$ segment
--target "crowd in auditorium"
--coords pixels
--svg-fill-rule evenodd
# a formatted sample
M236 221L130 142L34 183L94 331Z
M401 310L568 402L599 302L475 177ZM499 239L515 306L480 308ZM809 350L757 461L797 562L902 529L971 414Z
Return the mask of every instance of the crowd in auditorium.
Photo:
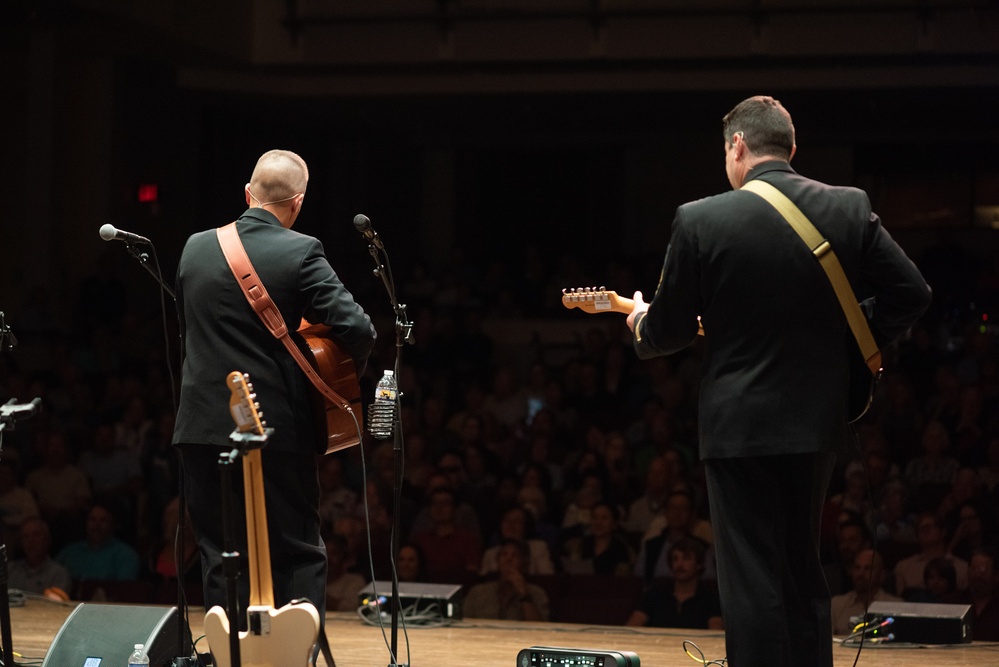
M560 306L561 287L590 283L583 268L568 261L548 270L535 252L526 251L521 263L455 264L436 274L416 264L400 276L400 289L414 323L415 344L402 348L402 427L405 461L400 505L394 504L394 442L372 440L321 460L323 499L320 508L330 561L329 610L354 610L363 585L391 579L389 532L398 511L403 534L396 567L400 580L460 584L465 592L464 616L569 622L580 595L618 598L619 608L606 604L605 623L723 628L714 582L713 527L697 456L698 343L682 355L638 362L621 315L585 315ZM83 284L72 327L46 311L47 302L35 293L21 321L7 314L23 345L0 355L0 400L43 398L43 412L4 432L0 457L0 517L10 565L10 587L38 594L57 588L76 601L113 590L112 581L159 583L179 578L198 589L200 562L189 531L179 567L174 538L180 521L177 456L170 444L173 414L170 366L178 368L175 327L114 301L114 285L132 280L107 268ZM874 407L856 427L856 442L846 443L825 507L822 542L837 634L848 634L866 599L970 604L976 639L999 640L999 353L995 326L984 319L999 287L994 266L978 273L969 296L935 288L935 307L900 344L888 351ZM392 368L396 352L393 320L381 318L378 345L361 383L367 397L384 368ZM656 269L634 274L614 265L601 269L623 292L655 282ZM526 334L522 344L506 336L512 327L529 332L540 321L556 321L568 331L556 341ZM354 292L369 311L378 295ZM565 581L585 582L583 592Z

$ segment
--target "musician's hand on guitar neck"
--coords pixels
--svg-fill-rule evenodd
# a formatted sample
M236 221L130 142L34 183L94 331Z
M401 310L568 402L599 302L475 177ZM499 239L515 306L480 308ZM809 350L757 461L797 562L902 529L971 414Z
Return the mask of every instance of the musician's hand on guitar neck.
M649 308L649 304L645 302L641 291L636 291L633 298L634 304L632 311L628 314L626 322L628 327L634 332L635 320L638 314L646 312Z

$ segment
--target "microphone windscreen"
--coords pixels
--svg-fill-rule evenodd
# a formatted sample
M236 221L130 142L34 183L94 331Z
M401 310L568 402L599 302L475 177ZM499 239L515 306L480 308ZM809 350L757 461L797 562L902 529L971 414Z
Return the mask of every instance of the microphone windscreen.
M113 225L109 224L106 224L101 227L99 232L102 239L108 241L113 240L117 231Z
M370 221L368 217L362 214L358 214L353 218L353 223L356 229L361 232L367 231L371 225Z

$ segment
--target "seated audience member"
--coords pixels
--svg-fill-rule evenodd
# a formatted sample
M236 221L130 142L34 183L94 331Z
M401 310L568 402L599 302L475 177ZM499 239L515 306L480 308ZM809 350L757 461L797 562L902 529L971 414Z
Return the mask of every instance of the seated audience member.
M959 467L958 461L950 455L950 436L944 424L936 420L929 422L924 426L921 438L923 454L910 460L905 469L903 479L911 490L910 501L914 512L936 511L951 487L953 478Z
M904 483L899 480L894 480L886 484L881 502L879 506L879 522L876 527L876 537L879 545L884 545L884 548L895 552L915 547L917 542L913 518L906 510L906 502L908 493Z
M93 497L113 509L126 540L134 539L137 531L139 496L143 488L143 477L138 453L134 450L116 446L114 426L109 423L97 425L92 437L90 447L80 454L78 465L87 477Z
M526 542L529 552L527 574L532 575L548 575L554 573L554 567L546 541L533 538L533 516L526 508L519 506L514 506L505 511L500 521L498 532L498 541L510 539ZM487 549L483 554L480 575L489 575L498 569L497 563L500 546L497 544Z
M883 557L873 549L865 548L857 553L851 570L852 590L846 593L833 596L831 600L831 617L834 635L843 635L851 633L854 626L852 617L863 616L869 603L877 601L899 601L899 598L884 591L882 587L885 573Z
M999 558L994 548L983 548L972 551L968 569L969 586L962 601L971 605L973 614L972 633L974 641L999 641Z
M944 557L953 563L957 576L957 588L962 591L967 585L967 563L947 552L947 542L943 524L939 516L933 512L923 512L919 517L916 524L919 552L898 562L895 567L895 582L896 594L906 599L922 594L916 589L922 589L925 584L924 571L927 564L935 558Z
M477 535L458 526L455 517L455 496L448 488L441 487L431 492L428 502L428 513L431 523L429 530L413 531L410 536L410 541L419 546L425 555L428 575L431 582L465 583L477 575L481 561L481 545Z
M1 537L8 548L16 552L19 545L20 528L26 519L39 516L39 508L32 493L18 484L15 465L9 459L0 459L0 520L3 532Z
M115 537L115 519L109 508L99 504L93 504L87 515L84 539L69 544L60 551L56 560L68 570L72 578L77 582L89 580L110 580L125 581L138 579L139 570L139 558L134 548Z
M447 490L452 496L454 500L454 523L462 532L471 533L481 544L482 536L482 531L478 513L472 505L461 497L459 492L455 488L447 472L437 469L428 479L423 506L417 511L412 523L411 533L421 533L430 531L433 526L431 496L439 489Z
M871 548L872 544L870 533L866 525L858 515L849 511L842 514L836 529L836 541L837 559L831 562L824 563L823 570L831 594L835 595L849 592L852 587L852 569L857 554L864 549Z
M20 542L24 557L10 562L8 574L8 587L29 593L42 594L49 588L57 588L68 595L72 588L72 581L68 571L52 559L50 554L51 538L48 524L40 517L32 517L25 520L20 527Z
M568 573L628 576L635 560L634 552L619 529L619 516L617 506L601 501L592 507L588 534L570 539L563 548L562 568Z
M953 513L954 529L949 548L949 552L966 561L970 558L970 554L973 550L996 542L998 537L995 525L995 512L987 501L969 501L958 506Z
M644 535L655 518L662 512L670 492L683 483L683 466L681 457L676 450L670 449L650 461L642 496L634 500L629 507L626 521L621 525L625 531L640 536Z
M498 567L495 579L472 586L465 597L463 610L465 618L483 618L507 620L540 621L547 621L549 617L549 603L547 595L541 587L526 581L525 577L528 555L525 544L514 540L504 540L500 547L497 561Z
M672 577L669 562L669 553L671 545L684 537L691 536L701 540L705 544L707 549L704 562L703 578L710 579L715 577L715 565L711 541L713 537L710 524L698 518L694 512L693 494L685 489L678 489L671 492L667 499L662 516L663 522L653 521L640 547L633 571L635 575L643 578L647 584L655 579Z
M358 574L347 571L347 561L348 549L346 540L342 535L331 534L325 540L328 561L326 591L326 609L332 611L351 611L357 609L359 604L358 597L359 593L367 583L365 578Z
M911 589L910 601L917 602L944 603L955 603L959 595L957 588L957 574L953 563L945 557L938 557L928 562L924 569L924 587L920 589Z
M589 525L592 511L597 503L606 499L605 494L606 485L605 476L602 471L588 468L578 474L578 482L571 487L570 494L571 500L567 505L562 516L560 532L561 541L564 541L583 534ZM597 455L589 453L595 460Z
M401 546L398 553L396 569L399 582L424 582L428 581L428 576L426 570L425 558L422 553L419 547L411 543L408 543Z
M55 549L71 540L65 536L77 536L81 534L79 527L86 515L86 508L91 498L89 483L84 471L71 462L68 444L63 433L55 431L48 435L43 445L43 464L28 473L24 485L35 497L42 516L49 523Z
M188 513L183 526L183 540L177 531L180 527L179 516L179 498L175 495L162 510L162 533L159 539L155 541L149 554L150 570L164 581L178 578L177 559L178 550L183 542L182 571L181 580L195 584L201 582L201 559L192 523Z
M637 607L626 622L627 626L642 626L699 629L723 629L723 623L719 598L716 590L701 581L705 564L706 546L698 538L687 536L676 541L669 549L669 561L672 578L670 582L657 582L643 596Z
M358 502L357 493L347 486L344 461L341 456L326 456L321 459L319 470L319 480L321 492L320 510L320 520L322 526L332 526L340 517L357 515Z

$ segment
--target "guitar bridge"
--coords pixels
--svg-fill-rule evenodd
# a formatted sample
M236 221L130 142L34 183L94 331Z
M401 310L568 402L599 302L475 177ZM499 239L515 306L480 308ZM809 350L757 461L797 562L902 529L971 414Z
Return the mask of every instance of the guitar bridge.
M264 606L255 607L251 606L247 608L248 624L248 632L253 635L260 636L266 636L271 634L271 615L270 613L272 608Z

